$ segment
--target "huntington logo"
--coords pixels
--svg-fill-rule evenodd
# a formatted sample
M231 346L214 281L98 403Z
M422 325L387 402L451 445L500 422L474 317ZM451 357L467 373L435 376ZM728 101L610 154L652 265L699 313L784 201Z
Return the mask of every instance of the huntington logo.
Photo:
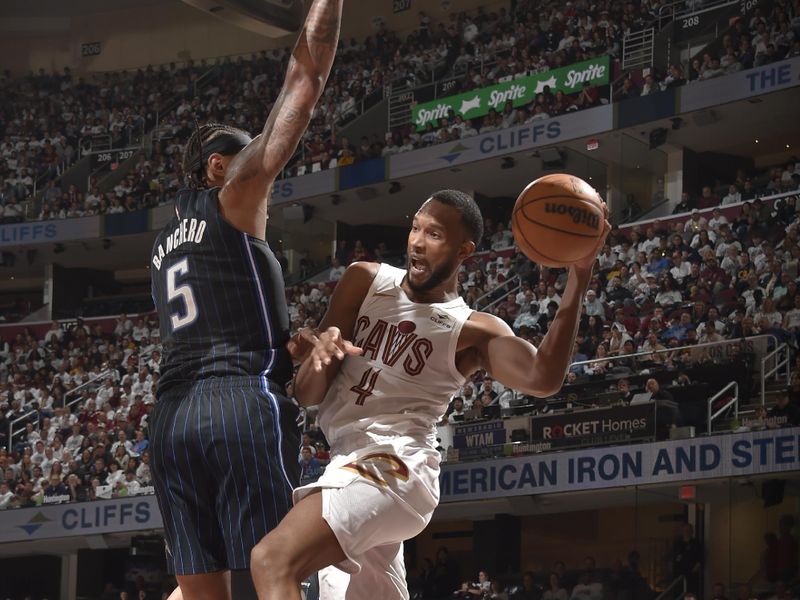
M25 531L30 536L38 530L44 523L52 521L44 516L42 512L37 512L26 524L17 526Z
M439 158L451 164L465 151L470 149L469 147L465 146L458 142L454 147L450 149L449 153L445 155Z
M491 109L501 112L509 100L515 108L534 102L537 94L548 91L554 94L558 91L570 94L580 91L585 83L598 86L609 84L609 57L599 58L501 83L493 86L435 100L415 106L412 110L412 121L419 131L425 129L429 123L435 126L441 118L447 118L451 111L466 120L485 116Z

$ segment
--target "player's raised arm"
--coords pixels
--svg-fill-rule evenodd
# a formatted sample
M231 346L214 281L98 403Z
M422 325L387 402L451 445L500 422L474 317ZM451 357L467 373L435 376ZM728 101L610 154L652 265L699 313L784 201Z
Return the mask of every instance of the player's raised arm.
M345 272L331 297L328 309L319 326L319 333L315 335L312 346L295 377L294 395L301 406L312 406L320 403L325 396L332 380L340 370L342 361L347 354L360 354L361 350L355 347L351 342L360 308L378 271L379 265L375 263L356 262L350 265Z
M226 171L224 184L219 196L224 217L237 228L261 239L265 236L268 201L276 177L292 156L309 124L314 108L325 87L334 60L339 38L343 0L314 0L291 57L283 86L261 134L237 155Z
M538 349L526 341L516 336L507 324L494 316L483 313L474 313L470 319L470 327L466 329L465 345L473 347L477 356L478 368L482 368L506 386L535 396L546 397L555 394L562 386L571 361L580 318L582 301L589 284L595 259L610 229L610 225L606 221L605 229L596 249L587 258L571 267L566 287L557 313Z

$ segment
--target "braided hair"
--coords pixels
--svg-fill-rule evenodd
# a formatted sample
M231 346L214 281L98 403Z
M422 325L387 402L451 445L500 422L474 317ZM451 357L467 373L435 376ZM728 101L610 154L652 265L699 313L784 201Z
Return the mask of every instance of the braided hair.
M215 151L209 151L209 145L217 146L211 143L224 138L249 139L249 134L243 130L233 127L218 123L208 123L201 126L195 122L196 128L187 141L183 153L182 164L186 186L193 189L201 189L207 187L207 176L206 171L208 157ZM220 154L229 154L224 151ZM235 154L238 150L230 153Z

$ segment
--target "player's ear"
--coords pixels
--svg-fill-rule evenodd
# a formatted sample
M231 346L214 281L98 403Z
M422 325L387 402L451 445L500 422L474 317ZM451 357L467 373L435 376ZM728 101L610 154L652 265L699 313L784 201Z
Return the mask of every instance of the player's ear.
M465 240L460 246L458 258L461 260L464 260L468 258L474 253L476 249L476 245L474 241L469 240Z
M226 163L222 154L217 153L213 153L208 157L207 164L207 178L214 180L224 179Z

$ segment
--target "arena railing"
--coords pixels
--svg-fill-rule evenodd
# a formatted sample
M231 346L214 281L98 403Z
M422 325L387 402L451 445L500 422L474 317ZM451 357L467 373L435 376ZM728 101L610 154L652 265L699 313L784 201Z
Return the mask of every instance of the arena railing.
M113 369L107 368L93 378L70 390L64 395L62 405L62 407L71 409L75 405L80 402L81 398L79 397L68 402L67 400L70 396L74 396L79 392L97 382L104 379L113 373Z
M679 576L656 597L655 600L680 600L688 593L687 582L685 576ZM681 592L676 595L673 595L679 590Z
M706 217L712 213L715 209L719 209L724 215L726 211L733 209L740 209L745 204L750 204L756 200L759 200L765 203L774 203L779 200L786 198L800 198L800 189L787 192L783 192L776 194L763 195L736 203L724 205L719 205L703 209L693 209L682 213L653 215L649 217L626 223L619 226L623 231L637 227L641 228L645 226L672 220L685 220L691 217L692 213L697 210L701 216ZM663 202L656 207L649 208L646 214L658 208L665 207L668 211L667 203Z
M650 351L642 351L634 353L621 355L613 355L605 358L593 359L572 363L571 368L576 365L583 366L601 363L612 363L616 361L633 359L658 355L680 354L685 351L694 351L700 349L718 348L740 344L754 345L754 343L763 341L766 345L764 355L760 357L758 361L762 392L759 401L762 406L766 400L763 391L766 387L766 381L778 373L778 367L771 369L766 369L766 363L784 344L780 344L776 336L769 334L728 339L717 342L708 342ZM780 361L780 366L786 366L788 371L788 358Z
M496 300L485 307L481 308L480 309L481 301L494 296L502 289L506 288L513 283L517 283L517 287L512 290L507 290L503 295L518 291L521 287L521 282L520 277L516 276L499 284L489 291L478 297L474 302L472 308L476 310L486 311L497 303Z
M40 418L39 411L36 409L30 409L29 411L17 418L9 422L8 445L8 449L11 450L14 448L14 437L22 433L26 430L26 426L28 422L36 421L37 425L35 429L39 430ZM25 422L22 427L14 430L15 425Z
M658 28L661 29L664 25L681 18L688 18L729 6L744 4L741 0L704 0L700 8L695 8L692 4L686 0L677 0L661 6L658 12Z
M775 376L776 380L782 376L781 369L785 368L786 386L790 386L791 372L791 352L788 344L785 343L780 345L761 359L761 378L760 385L762 404L763 405L766 394L767 381L770 377ZM775 361L772 366L768 366L771 361Z
M739 385L737 381L732 381L724 387L707 401L707 435L711 435L713 423L717 418L727 413L732 406L734 410L734 417L738 420L739 412ZM733 397L728 401L715 412L712 413L715 402L727 395L730 390L733 390Z

